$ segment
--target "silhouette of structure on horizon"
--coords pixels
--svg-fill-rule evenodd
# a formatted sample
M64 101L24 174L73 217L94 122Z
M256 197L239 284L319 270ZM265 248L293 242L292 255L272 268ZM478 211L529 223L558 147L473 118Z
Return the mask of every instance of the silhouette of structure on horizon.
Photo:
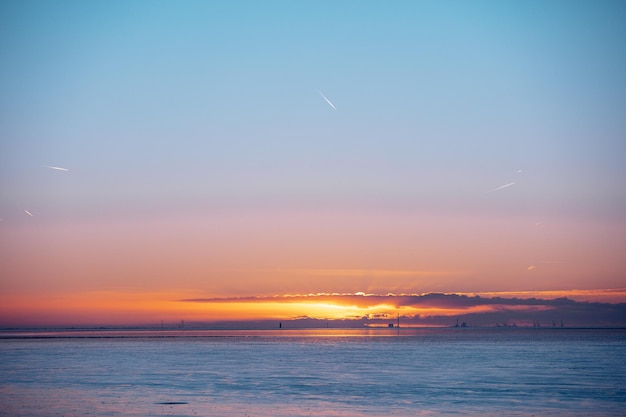
M466 322L463 322L460 326L459 324L459 320L457 317L456 324L452 327L457 328L464 328L468 327Z

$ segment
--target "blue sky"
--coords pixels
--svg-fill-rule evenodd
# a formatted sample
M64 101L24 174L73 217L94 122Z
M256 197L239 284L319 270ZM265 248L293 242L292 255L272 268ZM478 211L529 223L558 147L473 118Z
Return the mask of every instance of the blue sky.
M40 164L66 164L82 172L108 199L139 198L122 192L119 182L134 181L154 198L195 195L203 201L215 194L299 196L332 200L348 193L368 199L405 200L408 194L455 198L464 192L479 192L510 182L518 169L525 169L535 193L552 193L563 204L580 203L604 211L623 207L625 82L624 5L616 2L229 2L4 2L3 9L2 99L3 173L28 177ZM320 90L338 107L335 112L320 99Z
M142 230L148 239L167 239L144 232L168 223L168 239L195 246L193 219L229 225L233 250L222 255L235 259L236 250L259 255L245 261L246 269L280 265L281 250L295 240L292 269L445 269L445 258L464 272L444 284L417 279L404 289L454 291L455 283L468 292L468 277L489 276L474 290L506 290L495 283L497 275L514 282L510 290L612 288L623 286L626 265L619 253L626 243L626 4L620 1L4 1L0 5L0 217L5 230L2 245L17 244L6 257L28 254L33 241L52 239L53 231L63 230L69 247L97 247L91 257L102 262L124 233L140 233L127 226L148 213L153 226ZM217 284L203 287L198 278L185 283L205 295L234 295ZM32 272L11 264L7 288L32 279ZM527 267L541 261L563 263L558 271L538 271L529 279ZM202 256L136 255L202 265ZM398 245L396 255L381 255L383 247L361 247L365 240ZM115 240L108 239L79 225L100 223L94 230L118 230ZM247 219L240 224L228 216L239 211ZM287 230L284 242L267 230ZM348 280L342 291L363 290ZM69 168L69 173L49 170L46 165ZM201 243L216 248L219 241L206 238ZM341 258L343 248L359 247ZM429 252L434 260L416 258ZM171 219L190 219L184 226ZM236 269L234 260L223 268Z

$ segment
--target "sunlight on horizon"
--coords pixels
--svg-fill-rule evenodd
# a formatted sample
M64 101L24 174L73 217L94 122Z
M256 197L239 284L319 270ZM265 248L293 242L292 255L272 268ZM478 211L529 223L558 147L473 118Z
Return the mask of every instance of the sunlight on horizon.
M606 301L601 297L610 297L611 301L626 300L626 289L598 291L559 291L512 293L470 294L440 294L436 293L418 294L377 295L360 292L353 294L316 294L261 297L204 298L189 298L190 293L148 293L107 291L40 297L33 302L32 296L22 299L18 297L1 297L0 315L4 320L0 325L5 326L12 322L16 325L85 325L92 324L119 325L158 323L165 320L170 323L182 320L198 322L243 322L311 319L312 320L367 321L372 326L379 326L383 323L393 322L399 317L416 325L432 325L432 319L441 323L449 323L449 318L463 316L467 317L494 314L505 312L521 314L525 312L532 314L559 309L555 301L570 296L569 303L575 303L574 299L588 301ZM27 301L33 303L26 312L23 306Z

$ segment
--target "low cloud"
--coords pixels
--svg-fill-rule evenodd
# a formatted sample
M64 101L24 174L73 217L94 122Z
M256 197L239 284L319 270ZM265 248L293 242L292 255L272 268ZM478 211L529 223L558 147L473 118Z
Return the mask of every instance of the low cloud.
M626 303L606 303L577 301L564 297L551 299L506 297L496 296L488 297L476 295L435 293L423 294L389 294L385 295L357 293L353 294L329 293L299 295L284 295L252 297L200 298L179 300L188 303L220 303L263 304L267 303L296 305L302 305L302 312L291 319L305 317L313 319L327 319L328 317L315 317L305 311L308 305L327 305L350 309L350 314L342 318L348 320L361 320L367 325L399 316L405 325L449 325L457 320L472 325L480 326L501 325L535 325L602 326L626 326Z

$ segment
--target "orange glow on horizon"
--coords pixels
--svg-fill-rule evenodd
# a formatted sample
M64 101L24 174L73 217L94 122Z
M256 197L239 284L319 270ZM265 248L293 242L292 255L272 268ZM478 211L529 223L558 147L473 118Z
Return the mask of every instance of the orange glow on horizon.
M470 305L444 303L436 305L438 299L429 300L428 304L400 305L408 297L423 297L419 295L368 295L363 293L349 294L326 294L299 296L295 295L287 296L214 299L189 299L190 292L167 292L151 293L100 291L48 296L0 297L0 316L3 326L12 325L156 325L164 321L172 324L182 320L202 322L285 320L303 318L326 320L356 320L365 318L371 320L392 320L398 315L409 318L449 317L503 311L538 311L552 308L540 305L502 305L489 303ZM474 300L476 295L494 297L535 297L547 299L546 295L570 298L608 294L625 300L626 290L606 290L488 293L468 294Z

